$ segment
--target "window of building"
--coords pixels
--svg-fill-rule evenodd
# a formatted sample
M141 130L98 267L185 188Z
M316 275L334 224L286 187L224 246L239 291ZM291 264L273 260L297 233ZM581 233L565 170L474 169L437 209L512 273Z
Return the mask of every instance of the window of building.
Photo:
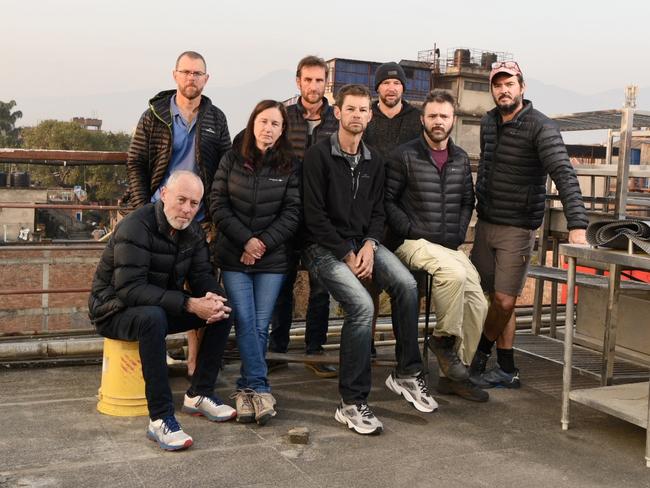
M489 84L484 82L468 81L467 79L464 83L464 89L467 90L477 91L484 92L489 92Z
M451 90L453 86L453 82L450 80L436 80L435 84L435 88L440 89Z

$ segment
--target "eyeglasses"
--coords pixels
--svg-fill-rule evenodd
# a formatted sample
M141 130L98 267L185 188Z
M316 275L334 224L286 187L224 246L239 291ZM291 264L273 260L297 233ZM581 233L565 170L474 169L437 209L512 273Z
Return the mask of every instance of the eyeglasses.
M199 71L181 70L176 70L176 72L184 76L185 77L189 77L200 78L206 75L206 73L204 72Z
M517 62L513 61L502 61L500 62L496 62L492 63L491 67L493 70L496 69L500 68L513 69L518 71L521 72L521 70Z

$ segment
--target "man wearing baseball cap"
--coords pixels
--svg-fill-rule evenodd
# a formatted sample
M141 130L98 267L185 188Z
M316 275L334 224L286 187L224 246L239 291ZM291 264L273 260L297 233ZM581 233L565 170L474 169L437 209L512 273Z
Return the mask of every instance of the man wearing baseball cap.
M530 101L523 98L526 87L520 67L514 60L493 63L490 75L490 88L496 106L481 119L480 144L481 151L476 184L478 219L471 259L481 277L481 284L491 301L481 338L470 369L470 381L482 388L501 387L520 388L519 372L514 364L513 351L515 328L514 308L525 282L530 255L535 241L535 231L541 225L544 215L547 174L551 177L557 188L567 222L570 243L585 244L585 232L588 222L578 181L557 126L551 119L535 109ZM497 366L486 372L486 364L495 341L497 345Z

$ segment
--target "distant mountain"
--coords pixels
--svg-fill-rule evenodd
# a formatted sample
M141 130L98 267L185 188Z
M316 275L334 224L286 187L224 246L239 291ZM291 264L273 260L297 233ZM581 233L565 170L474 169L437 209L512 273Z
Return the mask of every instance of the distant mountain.
M140 116L147 106L147 101L160 90L171 88L171 84L166 87L156 87L149 91L140 90L73 97L52 96L17 99L17 108L25 114L20 121L23 126L33 125L44 119L70 120L74 116L96 117L103 119L103 130L132 132ZM226 114L232 136L244 128L251 110L258 101L267 98L283 100L295 95L297 91L294 82L294 73L288 70L277 70L258 79L236 86L213 86L215 78L207 85L205 93ZM624 87L593 94L586 94L546 84L534 79L528 79L526 96L532 100L536 108L549 115L576 112L619 108L624 104ZM604 142L605 134L599 131L566 133L564 138L569 142ZM641 109L650 110L650 87L639 87L637 105Z
M30 126L46 119L71 120L73 116L96 117L103 120L102 129L109 131L123 131L129 133L133 131L140 116L147 107L148 100L159 91L173 87L169 86L157 87L149 91L140 90L73 97L50 96L17 99L17 107L24 115L19 124L23 126ZM259 79L237 86L212 86L210 81L203 92L226 114L231 132L235 134L245 127L249 115L256 103L265 98L284 100L294 95L296 91L293 72L287 70L272 72Z

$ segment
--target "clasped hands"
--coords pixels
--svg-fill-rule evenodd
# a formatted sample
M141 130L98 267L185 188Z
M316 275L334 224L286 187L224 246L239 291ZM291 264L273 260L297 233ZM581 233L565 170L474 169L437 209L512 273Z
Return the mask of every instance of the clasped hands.
M250 238L244 246L244 251L240 258L240 262L246 265L254 265L257 260L261 259L266 251L266 247L264 243L259 239L255 237Z
M186 310L191 313L206 321L208 325L228 318L232 310L232 309L225 304L228 299L209 291L204 297L196 298L192 297L187 300Z

